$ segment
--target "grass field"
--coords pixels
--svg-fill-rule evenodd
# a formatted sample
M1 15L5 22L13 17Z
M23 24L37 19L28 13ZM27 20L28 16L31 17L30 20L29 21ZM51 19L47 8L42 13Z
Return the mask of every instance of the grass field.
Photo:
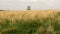
M60 10L33 10L27 11L29 10L24 11L20 10L22 11L0 11L0 34L60 34Z

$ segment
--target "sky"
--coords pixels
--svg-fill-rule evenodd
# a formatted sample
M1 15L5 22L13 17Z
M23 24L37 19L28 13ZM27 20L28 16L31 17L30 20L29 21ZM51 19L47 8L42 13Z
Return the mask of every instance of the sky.
M26 10L26 9L28 5L31 6L32 11L33 10L37 10L46 9L60 9L60 0L0 0L0 9L7 10Z

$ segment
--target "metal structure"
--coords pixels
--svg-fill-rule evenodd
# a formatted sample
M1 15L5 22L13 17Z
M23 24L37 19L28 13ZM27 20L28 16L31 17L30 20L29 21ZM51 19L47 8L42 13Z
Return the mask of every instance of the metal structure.
M31 10L31 6L27 6L27 10Z
M26 4L27 2L27 8L25 9L30 10L31 10L31 1L29 0L27 0Z

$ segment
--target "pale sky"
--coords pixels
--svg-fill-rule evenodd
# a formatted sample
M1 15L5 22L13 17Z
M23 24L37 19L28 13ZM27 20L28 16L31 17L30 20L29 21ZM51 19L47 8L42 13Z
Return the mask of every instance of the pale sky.
M36 10L47 9L55 9L53 8L58 9L60 9L60 0L0 0L0 9L4 9L9 10L7 9L12 10L25 10L28 4L29 5L30 5L32 10Z

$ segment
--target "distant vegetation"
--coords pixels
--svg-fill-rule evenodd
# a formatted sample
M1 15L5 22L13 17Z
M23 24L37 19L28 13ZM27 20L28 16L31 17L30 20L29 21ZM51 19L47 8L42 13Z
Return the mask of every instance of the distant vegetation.
M29 13L29 11L23 12L24 11L18 12L20 11L16 12L18 11L14 12L6 12L8 11L4 12L6 11L0 12L0 34L60 34L60 12L59 11L47 10L39 11L35 11L31 10Z
M7 11L5 10L0 10L1 11Z

